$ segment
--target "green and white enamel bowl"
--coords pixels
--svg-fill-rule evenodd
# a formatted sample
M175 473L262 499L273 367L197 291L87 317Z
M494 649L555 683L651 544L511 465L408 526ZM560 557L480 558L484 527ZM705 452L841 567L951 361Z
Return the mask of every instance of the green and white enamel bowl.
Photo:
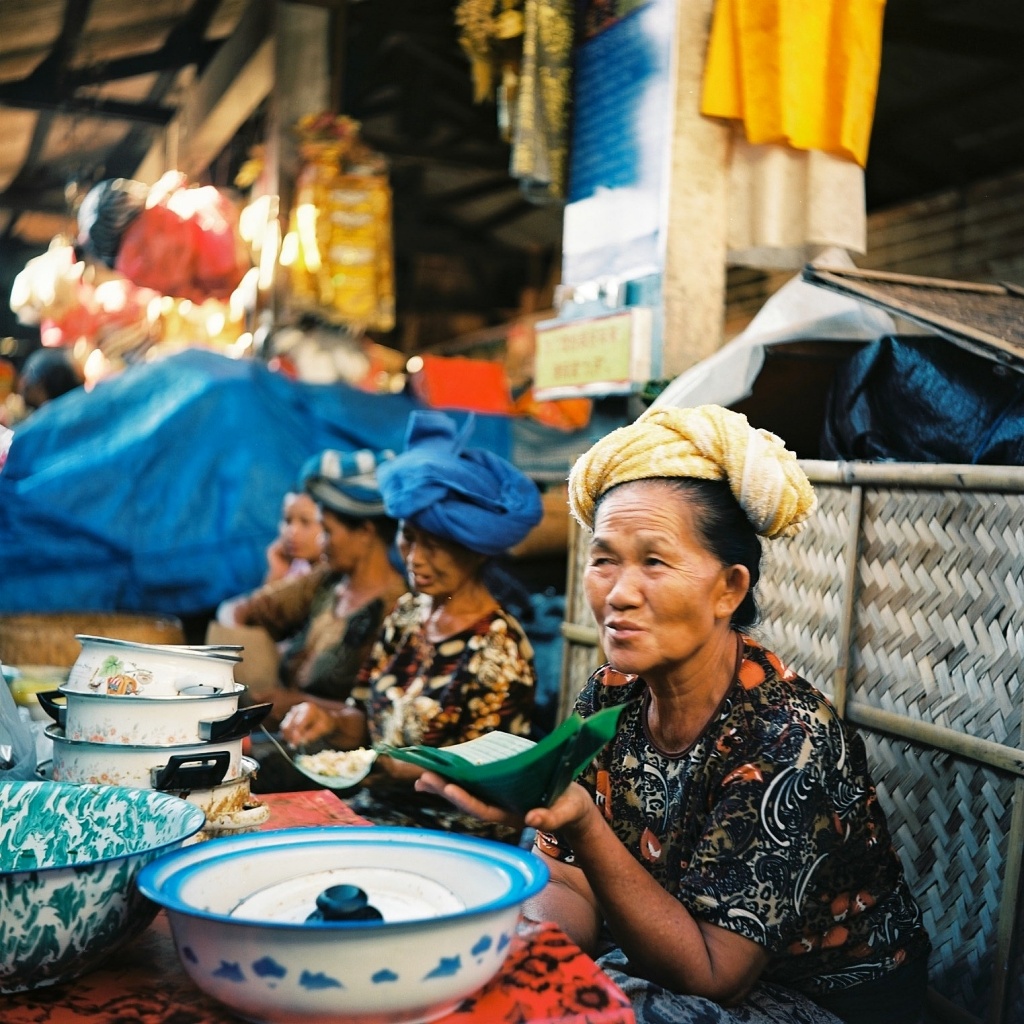
M64 983L93 969L120 946L147 928L159 909L137 891L134 877L152 860L179 847L203 827L206 815L200 808L177 797L156 791L109 786L30 781L0 783L0 994Z

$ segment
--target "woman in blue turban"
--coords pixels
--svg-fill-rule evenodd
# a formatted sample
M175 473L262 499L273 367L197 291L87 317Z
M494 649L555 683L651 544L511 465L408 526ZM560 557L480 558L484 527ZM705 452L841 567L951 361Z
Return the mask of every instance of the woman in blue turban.
M490 560L521 541L542 517L538 488L510 463L488 451L467 447L472 417L460 431L450 417L438 412L414 412L410 419L404 452L376 469L381 496L388 514L399 520L399 546L412 592L401 597L386 621L355 686L360 704L339 709L302 705L291 710L282 725L282 735L296 746L325 738L340 751L376 744L445 746L467 741L495 729L526 736L531 729L535 680L532 648L519 622L500 605L489 586L486 571ZM347 799L356 811L376 823L472 831L514 841L518 833L488 825L455 811L447 802L412 789L420 769L382 755L360 791Z

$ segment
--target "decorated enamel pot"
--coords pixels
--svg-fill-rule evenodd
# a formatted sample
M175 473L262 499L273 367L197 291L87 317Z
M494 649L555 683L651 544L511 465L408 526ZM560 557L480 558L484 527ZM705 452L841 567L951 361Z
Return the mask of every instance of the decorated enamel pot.
M202 743L172 746L150 746L95 743L68 740L57 725L45 729L45 736L53 741L52 776L54 781L78 783L96 783L177 792L187 790L208 789L224 781L238 778L241 770L242 738L216 744Z
M193 695L186 692L175 697L138 698L130 701L112 700L102 694L73 691L65 687L36 695L39 703L62 728L65 741L150 746L180 746L199 742L220 743L248 735L266 716L273 706L269 702L239 710L238 702L246 687L233 683L224 692Z
M236 648L195 648L141 643L109 638L78 635L82 650L71 669L64 689L69 691L117 697L174 697L184 694L198 696L205 693L230 691L234 685L234 668L241 660Z

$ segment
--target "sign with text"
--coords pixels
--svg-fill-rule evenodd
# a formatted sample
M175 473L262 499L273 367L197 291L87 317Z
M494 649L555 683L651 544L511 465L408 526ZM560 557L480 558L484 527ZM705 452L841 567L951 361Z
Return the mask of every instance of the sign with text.
M534 368L534 390L538 401L581 396L629 393L648 381L651 373L651 341L652 309L645 307L632 307L606 316L566 321L548 321L536 324L536 348Z

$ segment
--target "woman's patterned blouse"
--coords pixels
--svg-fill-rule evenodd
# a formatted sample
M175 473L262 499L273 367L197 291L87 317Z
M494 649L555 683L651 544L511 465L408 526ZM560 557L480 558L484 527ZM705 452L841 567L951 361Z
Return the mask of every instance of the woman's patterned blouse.
M384 622L379 637L361 671L354 693L366 699L371 742L402 746L420 744L439 747L469 740L495 729L523 735L529 734L534 706L535 678L532 647L518 621L500 608L484 616L472 626L434 645L425 635L424 626L430 607L429 595L404 594Z
M674 894L698 918L743 935L766 948L772 956L763 978L811 994L836 991L879 977L929 948L919 911L907 887L868 769L862 739L845 725L824 696L749 637L745 637L734 683L705 731L687 751L669 755L655 746L646 726L650 695L643 680L604 667L596 672L577 700L577 710L585 717L608 705L633 702L623 713L616 735L581 778L620 840L663 888ZM572 851L555 836L538 836L540 848L571 863Z

